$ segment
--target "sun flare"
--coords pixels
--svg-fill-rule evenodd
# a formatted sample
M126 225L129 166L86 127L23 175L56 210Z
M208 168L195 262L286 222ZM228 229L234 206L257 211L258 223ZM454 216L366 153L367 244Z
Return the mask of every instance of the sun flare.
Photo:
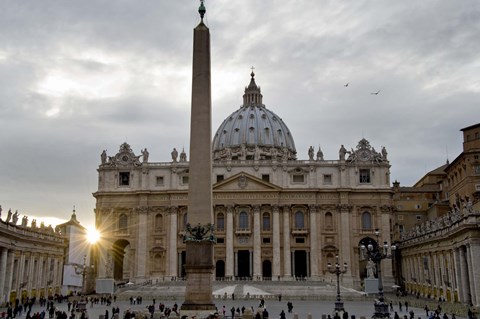
M93 227L88 227L87 230L87 239L89 243L93 244L99 241L100 237L100 233Z

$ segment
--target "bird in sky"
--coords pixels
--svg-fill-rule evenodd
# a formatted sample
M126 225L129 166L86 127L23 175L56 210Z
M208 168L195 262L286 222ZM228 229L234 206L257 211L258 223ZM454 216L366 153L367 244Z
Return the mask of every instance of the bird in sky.
M349 83L349 82L345 84L344 83L344 87L348 87Z
M370 94L374 95L378 95L379 94L381 90L376 91L378 92L373 92Z

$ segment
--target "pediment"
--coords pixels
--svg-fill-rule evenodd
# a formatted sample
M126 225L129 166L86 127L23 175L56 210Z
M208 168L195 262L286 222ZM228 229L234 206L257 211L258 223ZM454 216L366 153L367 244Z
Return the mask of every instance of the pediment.
M217 183L213 185L213 191L224 190L233 190L256 191L254 190L263 191L278 191L282 189L275 185L248 174L246 173L239 173L227 179Z

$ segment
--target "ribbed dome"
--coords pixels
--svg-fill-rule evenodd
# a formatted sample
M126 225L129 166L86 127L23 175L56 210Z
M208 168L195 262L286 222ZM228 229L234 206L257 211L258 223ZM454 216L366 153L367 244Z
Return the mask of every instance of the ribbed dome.
M250 85L245 88L245 93L243 97L244 103L240 108L225 119L218 129L214 137L213 144L214 160L227 160L270 159L285 160L296 159L296 151L294 141L289 129L279 116L267 109L262 103L262 96L259 88L256 84L254 78L254 74L252 71Z

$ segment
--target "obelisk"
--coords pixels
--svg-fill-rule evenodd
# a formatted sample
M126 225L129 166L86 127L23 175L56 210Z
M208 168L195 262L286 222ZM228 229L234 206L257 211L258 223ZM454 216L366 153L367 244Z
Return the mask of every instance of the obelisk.
M190 141L189 183L188 200L188 223L185 236L186 250L185 270L186 274L186 285L185 300L181 308L181 313L191 316L195 315L199 318L203 318L215 310L212 295L212 284L214 267L213 258L213 246L215 242L215 237L213 232L212 183L211 112L211 78L210 55L210 37L209 30L202 20L206 10L202 0L199 9L201 21L194 30L193 53Z

